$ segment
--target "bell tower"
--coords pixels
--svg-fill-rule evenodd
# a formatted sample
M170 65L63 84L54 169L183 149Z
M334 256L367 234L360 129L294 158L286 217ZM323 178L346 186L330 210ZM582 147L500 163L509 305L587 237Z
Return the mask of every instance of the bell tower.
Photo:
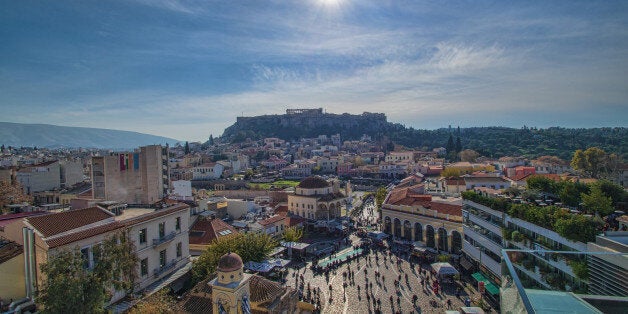
M250 314L250 292L249 281L252 275L243 273L243 263L241 258L238 254L232 253L228 253L220 257L217 268L217 277L208 283L212 288L212 293L213 313L226 314Z

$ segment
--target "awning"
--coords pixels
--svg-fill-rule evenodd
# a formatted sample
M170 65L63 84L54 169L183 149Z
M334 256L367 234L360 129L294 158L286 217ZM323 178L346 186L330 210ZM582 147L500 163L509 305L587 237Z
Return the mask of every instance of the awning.
M485 290L489 293L493 295L499 295L499 288L487 278L480 272L476 272L471 275L476 281L480 282L480 281L484 282L485 286Z
M431 264L432 269L440 276L443 275L455 275L459 274L457 270L451 265L449 263L445 263L439 262L440 263L435 263Z
M466 257L462 257L460 260L460 264L464 269L469 270L473 267L473 265Z

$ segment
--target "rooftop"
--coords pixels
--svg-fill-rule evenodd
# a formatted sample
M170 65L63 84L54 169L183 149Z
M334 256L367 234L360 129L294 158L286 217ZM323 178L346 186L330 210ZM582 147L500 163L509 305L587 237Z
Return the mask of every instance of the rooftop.
M43 235L43 237L47 237L58 234L106 220L114 216L113 214L99 207L84 208L86 209L73 210L57 213L26 218L27 222Z
M303 179L296 187L310 189L325 188L330 186L330 184L325 180L319 176L314 176Z

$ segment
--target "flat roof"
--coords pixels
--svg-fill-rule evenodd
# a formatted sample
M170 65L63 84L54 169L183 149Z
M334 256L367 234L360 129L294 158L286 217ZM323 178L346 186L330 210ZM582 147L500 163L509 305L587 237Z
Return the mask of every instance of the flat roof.
M603 313L573 293L565 292L530 289L525 289L525 291L533 308L534 308L535 312L540 314L547 313Z
M115 216L115 220L118 221L122 221L140 216L146 214L151 213L155 211L155 209L149 208L127 208L123 210L121 215Z

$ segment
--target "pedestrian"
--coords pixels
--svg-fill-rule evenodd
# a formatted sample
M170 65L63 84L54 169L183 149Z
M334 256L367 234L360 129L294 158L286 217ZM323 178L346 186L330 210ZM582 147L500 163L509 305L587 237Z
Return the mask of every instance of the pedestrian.
M447 299L447 305L448 309L450 309L452 304L451 299Z

